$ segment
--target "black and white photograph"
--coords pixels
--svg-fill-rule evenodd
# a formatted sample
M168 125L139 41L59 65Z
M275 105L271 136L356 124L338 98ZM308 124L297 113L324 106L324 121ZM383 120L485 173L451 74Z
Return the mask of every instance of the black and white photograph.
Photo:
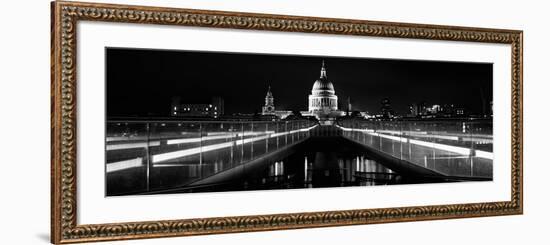
M245 245L318 244L414 244L431 245L506 244L519 245L546 238L550 213L548 207L548 114L550 34L545 19L550 19L544 1L470 1L448 4L433 0L417 1L395 0L390 1L220 0L181 1L167 0L26 0L5 2L1 17L4 22L1 81L3 172L1 244L231 244Z
M121 47L107 47L106 51L105 196L114 196L234 191L356 187L365 188L372 186L453 183L493 180L493 63L346 57L175 50L137 49Z

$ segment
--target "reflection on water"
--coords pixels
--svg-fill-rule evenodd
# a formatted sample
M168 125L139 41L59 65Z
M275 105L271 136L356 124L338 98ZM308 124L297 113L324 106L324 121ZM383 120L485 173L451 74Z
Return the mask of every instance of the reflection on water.
M343 178L345 182L350 183L359 183L359 185L364 186L380 185L391 184L398 182L401 177L396 173L390 169L385 167L373 160L369 159L362 155L363 156L358 156L352 159L339 159L338 163L341 170L343 170Z
M153 187L152 191L142 194L231 191L311 188L405 184L447 182L442 179L430 179L404 168L389 169L400 165L383 162L366 154L365 149L342 138L326 138L313 138L302 144L282 151L265 158L257 158L249 164L239 165L234 165L226 159L244 158L247 152L242 149L234 151L220 151L203 154L202 158L189 160L189 163L173 165L166 163L153 165L149 184ZM143 182L122 181L125 179L117 179L111 175L111 181L118 183L128 183L129 188ZM251 145L250 149L257 149L265 146L265 142L255 142L263 145ZM185 184L204 178L208 181L202 183ZM231 154L229 158L223 157L229 152L241 153L237 156Z
M284 174L284 162L282 161L278 161L280 162L274 162L273 164L269 165L269 176L275 176L273 177L279 176L283 176Z
M341 155L336 152L302 152L290 156L279 161L271 163L264 170L254 174L247 178L246 183L246 189L278 189L301 188L335 187L346 186L362 186L385 185L397 184L401 183L402 178L399 174L370 158L366 154L362 153L350 155Z

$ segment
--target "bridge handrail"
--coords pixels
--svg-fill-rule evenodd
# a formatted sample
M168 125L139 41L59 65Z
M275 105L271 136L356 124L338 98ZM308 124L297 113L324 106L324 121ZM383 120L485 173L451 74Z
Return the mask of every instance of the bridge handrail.
M109 121L105 139L106 161L106 176L121 176L116 174L126 172L131 176L141 179L146 179L144 188L139 190L126 190L127 192L144 191L159 189L159 184L164 188L179 186L234 168L253 160L278 151L305 140L310 136L309 132L319 124L315 122L306 120L295 120L291 121L253 121L229 122L221 121L211 122L199 121L195 122L181 121L153 122L149 121L133 122L117 122ZM169 176L172 172L179 175L172 184L167 178L159 180L163 176L158 173L163 172ZM200 166L200 171L195 169Z
M446 175L471 177L492 178L493 154L492 121L480 122L463 121L440 123L416 121L415 124L429 124L431 127L424 127L426 132L419 132L426 134L409 134L416 131L412 130L417 126L408 121L391 121L392 126L386 127L389 122L379 121L365 121L347 120L337 122L336 126L342 129L343 136L368 147L394 157Z

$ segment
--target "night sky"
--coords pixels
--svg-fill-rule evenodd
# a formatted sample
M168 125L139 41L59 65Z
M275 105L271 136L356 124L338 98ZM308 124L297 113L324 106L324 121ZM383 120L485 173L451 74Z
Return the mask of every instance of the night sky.
M181 96L181 103L210 103L211 96L221 96L225 102L225 114L261 112L266 92L270 85L274 97L276 110L307 110L308 98L315 80L319 78L322 59L325 60L328 78L334 85L339 104L339 109L344 109L349 96L354 110L365 111L374 114L379 113L382 98L389 98L393 109L400 114L406 114L410 104L424 101L428 104L453 104L465 107L470 112L481 114L484 100L487 109L492 100L493 64L428 61L396 60L338 57L302 56L202 52L106 48L107 117L145 116L169 116L171 97Z

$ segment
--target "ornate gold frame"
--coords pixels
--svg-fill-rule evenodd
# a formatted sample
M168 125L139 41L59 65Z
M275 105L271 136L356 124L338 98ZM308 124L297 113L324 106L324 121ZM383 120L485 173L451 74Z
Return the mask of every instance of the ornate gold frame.
M147 238L286 229L382 223L471 217L522 214L523 210L522 150L523 146L522 105L523 31L402 23L260 14L135 6L57 1L51 4L52 29L51 52L51 243L67 243ZM511 70L512 86L511 121L512 125L511 140L511 201L425 206L300 213L272 214L249 216L206 218L84 225L77 225L77 219L76 142L77 83L76 76L77 21L91 21L118 22L227 28L292 32L321 33L398 38L426 39L511 44Z

